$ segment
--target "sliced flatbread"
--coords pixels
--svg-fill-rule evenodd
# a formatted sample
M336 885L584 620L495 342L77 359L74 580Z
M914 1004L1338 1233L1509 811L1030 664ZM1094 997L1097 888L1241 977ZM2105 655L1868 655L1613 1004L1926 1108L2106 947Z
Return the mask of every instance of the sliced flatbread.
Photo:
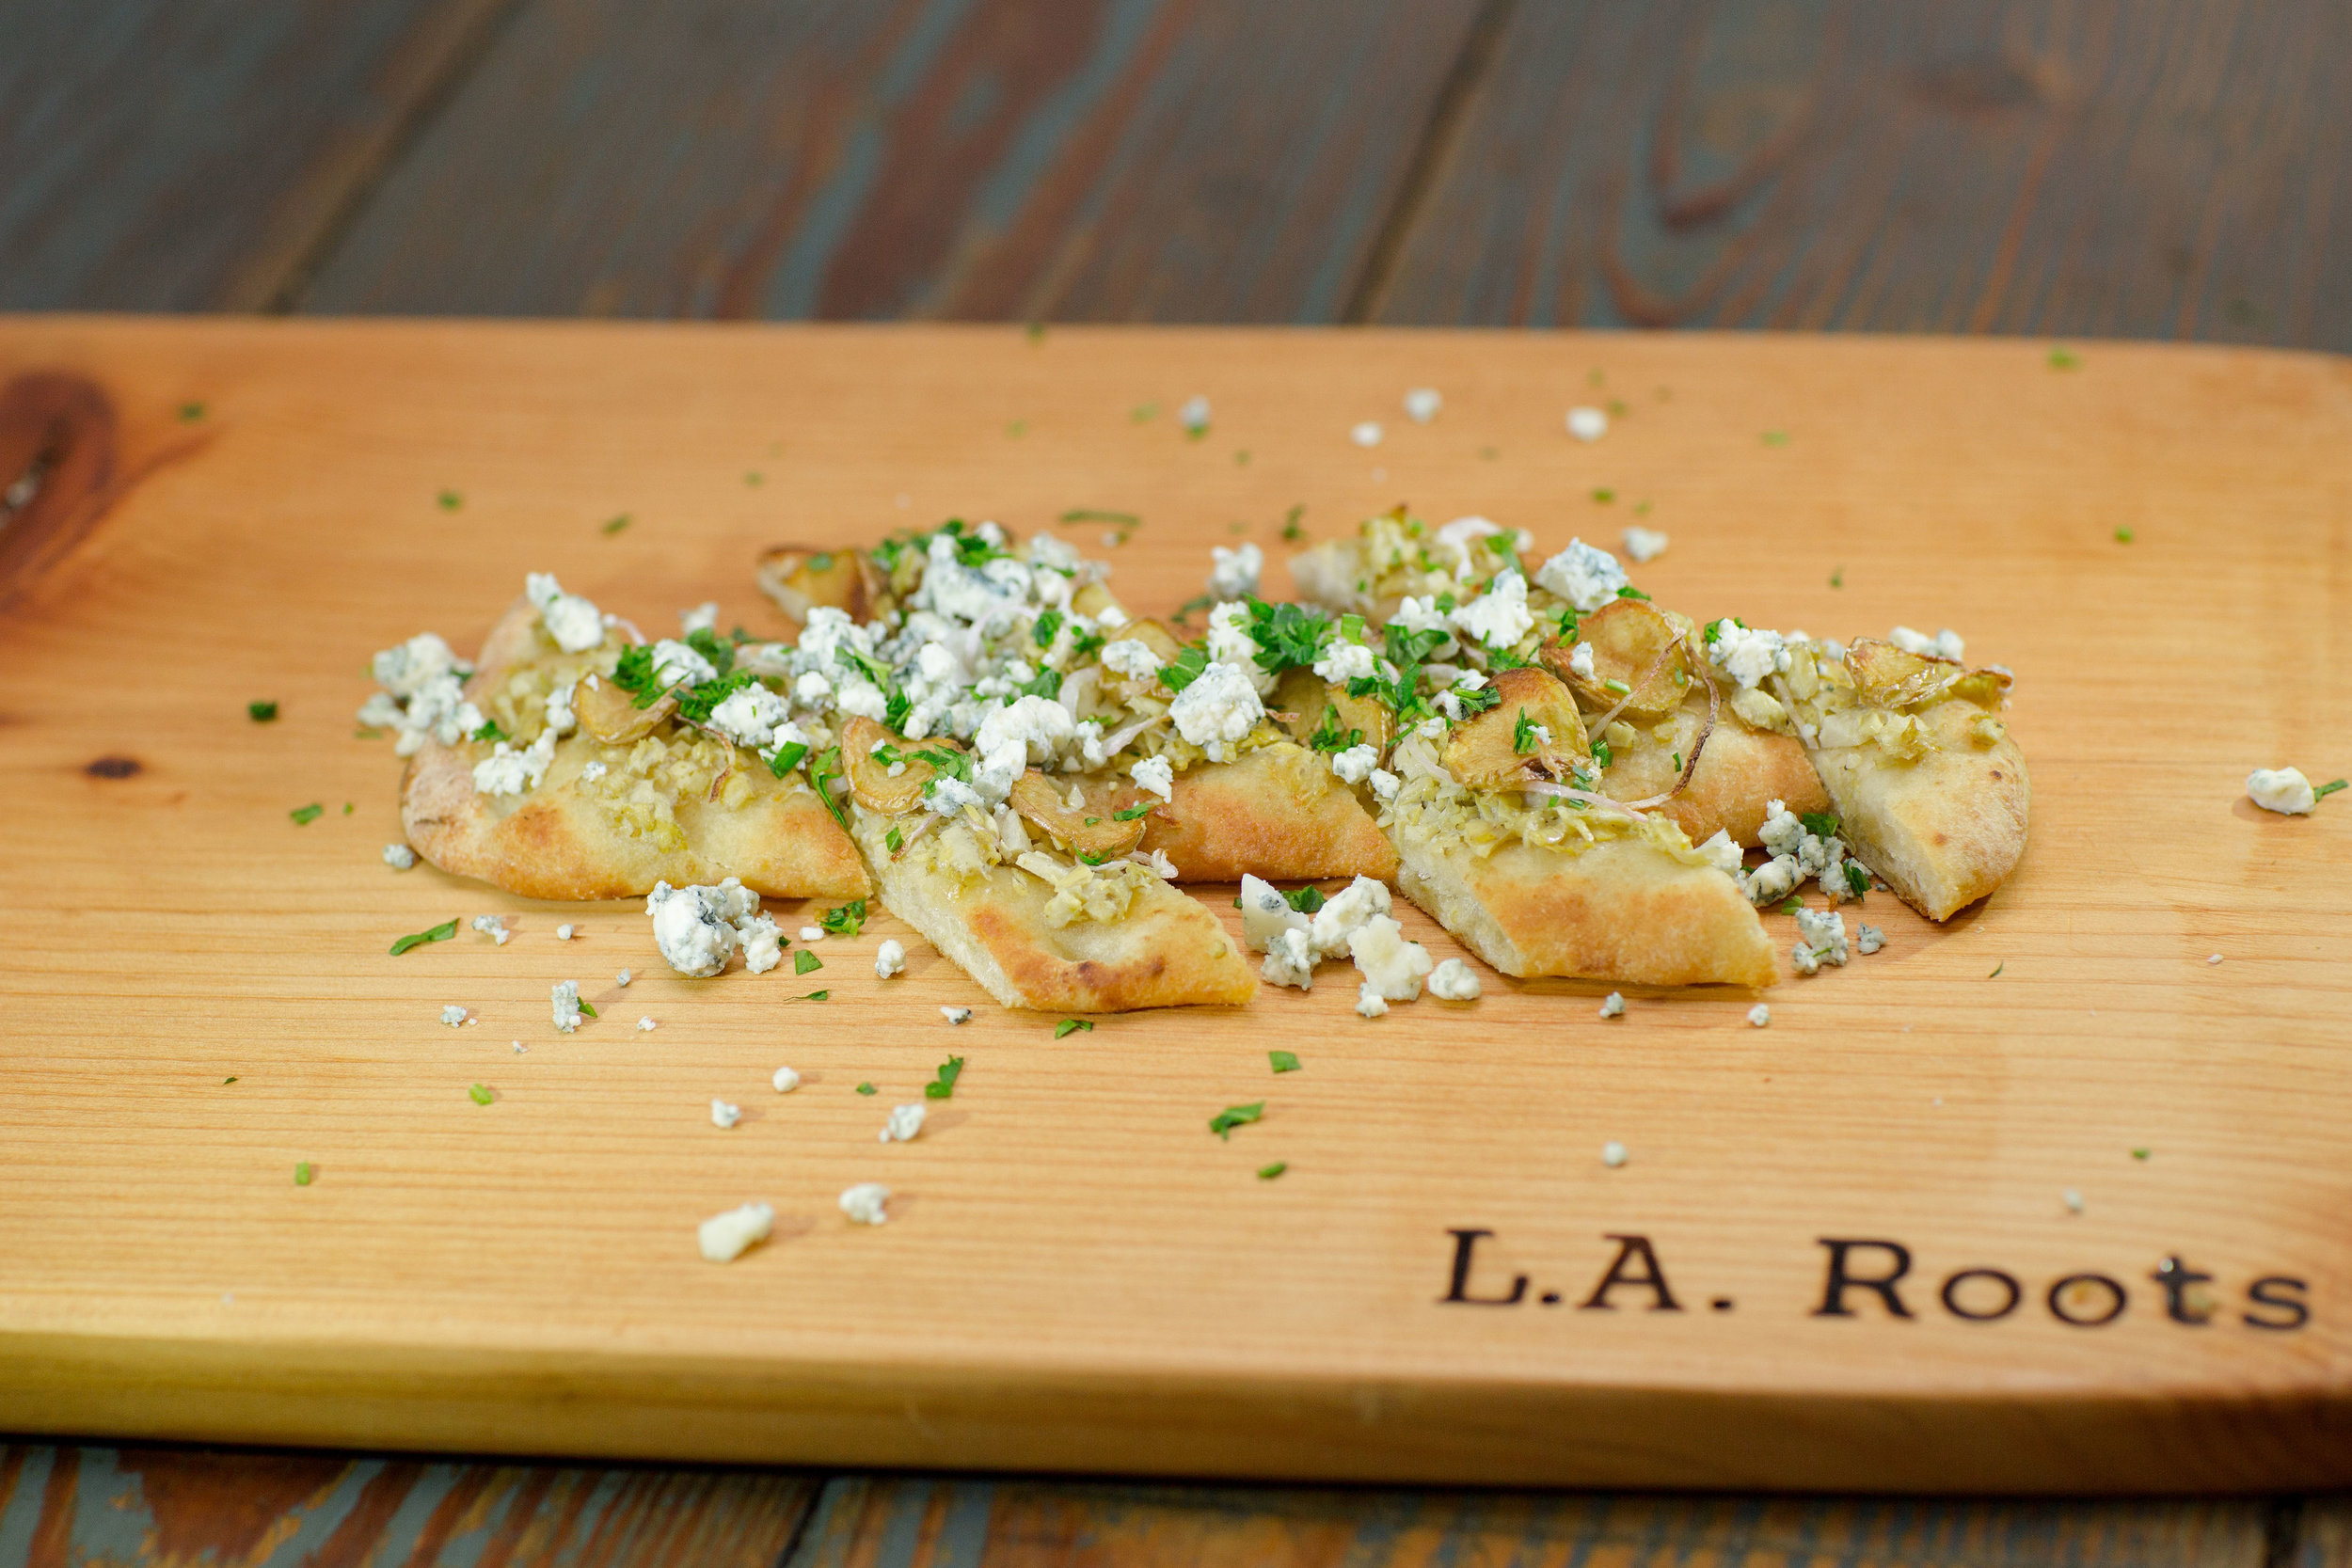
M669 723L656 723L648 736L620 744L600 743L583 728L558 741L542 783L523 795L489 795L476 790L473 768L492 748L477 741L447 746L429 741L411 758L403 786L402 816L410 846L439 868L539 899L598 899L641 895L663 879L681 886L737 879L767 897L860 897L871 885L850 837L799 774L780 782L746 752ZM538 612L527 598L517 600L492 630L466 693L486 713L520 714L511 734L544 712L546 692L602 664L608 675L615 646L565 656L544 636ZM603 765L600 778L584 777L592 763Z
M1196 765L1174 778L1171 801L1150 817L1140 847L1168 855L1181 880L1231 882L1247 873L1274 880L1367 877L1385 881L1394 877L1396 851L1354 792L1335 778L1325 756L1292 743L1278 741L1229 762ZM1124 806L1149 798L1130 784L1120 784L1108 797Z
M1969 671L1955 662L1906 652L1889 643L1860 639L1839 658L1820 644L1800 644L1786 681L1808 752L1857 857L1921 913L1940 922L1995 890L2018 865L2026 843L2031 790L2022 752L1998 715L2010 677L1998 671Z
M1258 979L1217 919L1199 903L1130 861L1114 861L1100 870L1032 850L1077 885L1067 897L1042 876L1018 865L977 863L953 837L970 831L960 823L891 849L886 834L911 818L894 816L856 806L855 835L874 869L883 902L1006 1006L1072 1013L1111 1012L1199 1004L1240 1006L1255 996ZM1086 911L1089 880L1122 910L1112 919Z

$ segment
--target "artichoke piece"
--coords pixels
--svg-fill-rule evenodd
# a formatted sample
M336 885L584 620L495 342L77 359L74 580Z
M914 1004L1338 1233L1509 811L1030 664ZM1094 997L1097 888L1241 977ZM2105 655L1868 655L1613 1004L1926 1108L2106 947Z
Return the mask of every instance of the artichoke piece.
M850 716L842 731L843 766L853 796L865 807L886 815L900 816L920 808L929 783L943 770L954 771L964 750L950 738L935 737L920 742L909 742L868 717ZM904 764L901 772L890 772L893 761ZM880 755L874 751L879 742L884 748Z
M1119 820L1110 805L1089 801L1073 810L1066 798L1041 771L1030 768L1014 783L1006 802L1032 826L1093 864L1136 849L1145 832L1146 823L1141 814L1131 820Z
M1501 672L1492 684L1501 700L1496 705L1450 728L1441 753L1441 764L1457 780L1470 788L1496 788L1534 777L1538 770L1557 778L1589 763L1590 751L1573 696L1565 685L1539 668L1526 667ZM1549 738L1536 738L1530 731L1539 726ZM1519 749L1521 734L1529 734L1528 750Z
M1616 599L1581 621L1577 640L1592 650L1593 677L1589 680L1572 670L1575 643L1554 641L1538 654L1545 665L1566 681L1586 706L1604 711L1624 704L1619 715L1636 722L1654 721L1678 709L1694 686L1689 660L1689 626L1643 600Z
M1369 744L1385 759L1392 736L1392 717L1388 707L1375 698L1350 696L1343 686L1325 681L1309 669L1295 668L1285 673L1276 689L1273 705L1275 711L1292 716L1282 721L1293 738L1305 745L1327 723L1342 736L1359 730L1362 743Z
M604 744L629 744L651 734L660 724L674 715L678 705L675 696L666 693L649 706L638 707L633 694L614 683L610 677L597 677L593 684L583 679L576 689L573 700L574 712L584 732Z
M771 547L758 560L755 575L760 588L794 620L804 622L812 607L839 609L861 625L886 615L894 604L886 578L865 552L853 549L822 549L788 545Z

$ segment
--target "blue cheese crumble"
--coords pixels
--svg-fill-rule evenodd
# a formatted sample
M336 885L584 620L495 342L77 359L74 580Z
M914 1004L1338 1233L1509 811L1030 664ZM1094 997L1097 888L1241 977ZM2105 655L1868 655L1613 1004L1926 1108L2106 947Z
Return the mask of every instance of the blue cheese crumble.
M2300 770L2292 767L2275 769L2258 768L2249 774L2246 783L2247 798L2263 810L2284 815L2310 815L2315 810L2317 799L2313 786Z
M553 984L551 990L551 1010L554 1026L560 1032L570 1034L577 1030L582 1015L579 986L576 981L566 980Z
M775 1210L766 1203L749 1203L704 1220L698 1227L698 1248L705 1260L723 1263L732 1261L754 1245L771 1236Z
M397 872L403 872L412 869L417 863L418 858L413 848L404 843L389 843L383 847L382 858L387 865Z
M843 1213L852 1222L871 1226L880 1226L887 1222L886 1206L891 1196L891 1190L881 1182L861 1182L845 1189L839 1196L838 1204Z
M1429 975L1427 983L1430 993L1440 1000L1459 1002L1474 1001L1481 995L1482 986L1479 976L1459 958L1450 958L1438 963Z
M913 1141L920 1132L927 1117L927 1107L919 1101L895 1105L888 1114L884 1125L879 1133L879 1141L885 1143Z
M903 943L895 939L887 939L879 945L875 959L875 971L878 977L885 980L898 975L904 971L906 955Z

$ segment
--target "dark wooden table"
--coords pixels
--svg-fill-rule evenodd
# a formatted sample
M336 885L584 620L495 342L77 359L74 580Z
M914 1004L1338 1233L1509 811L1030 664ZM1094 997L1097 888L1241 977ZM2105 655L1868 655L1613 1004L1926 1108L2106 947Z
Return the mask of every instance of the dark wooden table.
M0 0L0 309L1756 327L2189 338L2345 351L2352 338L2352 7L2342 0ZM0 1564L766 1564L1813 1562L2352 1565L2352 1498L2050 1502L1496 1495L818 1475L28 1445L0 1449Z

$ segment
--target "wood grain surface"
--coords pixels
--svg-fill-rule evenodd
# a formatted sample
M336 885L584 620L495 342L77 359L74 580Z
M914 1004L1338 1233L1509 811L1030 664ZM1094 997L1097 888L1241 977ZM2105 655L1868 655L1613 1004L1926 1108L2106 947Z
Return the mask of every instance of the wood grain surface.
M114 406L134 486L0 618L9 1052L0 1058L0 1424L44 1431L639 1455L1512 1481L2039 1490L2324 1484L2346 1469L2344 975L2344 816L2259 817L2240 797L2247 767L2294 759L2328 777L2352 698L2336 681L2352 376L2329 359L2099 344L2061 370L2033 345L1689 338L138 324L48 319L0 330L0 369L84 375ZM544 567L648 625L702 597L763 628L747 565L777 535L859 540L951 510L1027 529L1079 505L1141 513L1117 580L1145 611L1190 594L1212 541L1273 533L1293 502L1317 535L1396 499L1607 538L1638 497L1677 543L1644 578L1666 604L1837 632L1947 623L2021 673L2013 721L2038 781L2033 850L1989 907L1938 930L1874 899L1888 952L1772 991L1769 1031L1742 1023L1749 994L1640 994L1621 1024L1593 1017L1601 986L1488 979L1485 1000L1358 1022L1340 985L1229 1013L1135 1015L1057 1041L1050 1019L993 1009L950 1034L935 1008L981 997L925 950L885 986L865 968L889 920L825 951L832 1001L782 1006L790 982L660 974L634 909L539 907L376 859L393 821L393 761L350 730L367 653L422 626L475 640L528 568ZM1867 1291L1826 1316L1827 1238L1900 1243L1914 1264L1899 1317ZM751 1196L778 1204L778 1240L725 1270L693 1259L693 1222ZM873 1128L952 1051L972 1058L952 1107L916 1145L877 1151ZM1419 382L1446 389L1447 413L1367 455L1345 432ZM832 1211L841 1186L879 1177L902 1194L891 1226L853 1232ZM1675 1294L1632 1285L1582 1310L1632 1235L1647 1238ZM387 957L391 936L486 910L517 929ZM1558 410L1599 387L1629 401L1607 442L1570 443ZM546 1027L548 983L573 977L610 1016L575 1039ZM1199 390L1218 409L1208 441L1131 410ZM1511 1308L1445 1303L1463 1231L1486 1230L1457 1295L1527 1292ZM2169 1256L2210 1275L2171 1317L2155 1273ZM2020 1309L1987 1323L1989 1276L1937 1286L1983 1268L2014 1275ZM1263 1097L1266 1119L1220 1143L1208 1116ZM788 1101L764 1088L779 1059L810 1078ZM1297 1046L1307 1070L1272 1080L1267 1043ZM734 1133L707 1125L714 1094L749 1107Z
M302 302L314 310L868 318L919 316L1293 322L1336 320L1411 162L1423 121L1477 9L1473 0L1305 0L1271 7L1232 0L842 0L753 8L712 0L656 8L617 0L541 0L528 9L379 192Z
M283 304L286 293L336 239L341 225L436 104L436 95L489 40L515 0L112 0L35 3L8 6L0 55L0 309L255 309Z
M2335 108L2352 89L2352 11L2331 0L2100 0L2066 7L2019 0L1678 0L1635 7L1599 2L1518 5L1377 304L1378 320L1406 323L1834 328L2190 337L2339 348L2352 347L2352 301L2335 282L2352 266L2352 124Z

